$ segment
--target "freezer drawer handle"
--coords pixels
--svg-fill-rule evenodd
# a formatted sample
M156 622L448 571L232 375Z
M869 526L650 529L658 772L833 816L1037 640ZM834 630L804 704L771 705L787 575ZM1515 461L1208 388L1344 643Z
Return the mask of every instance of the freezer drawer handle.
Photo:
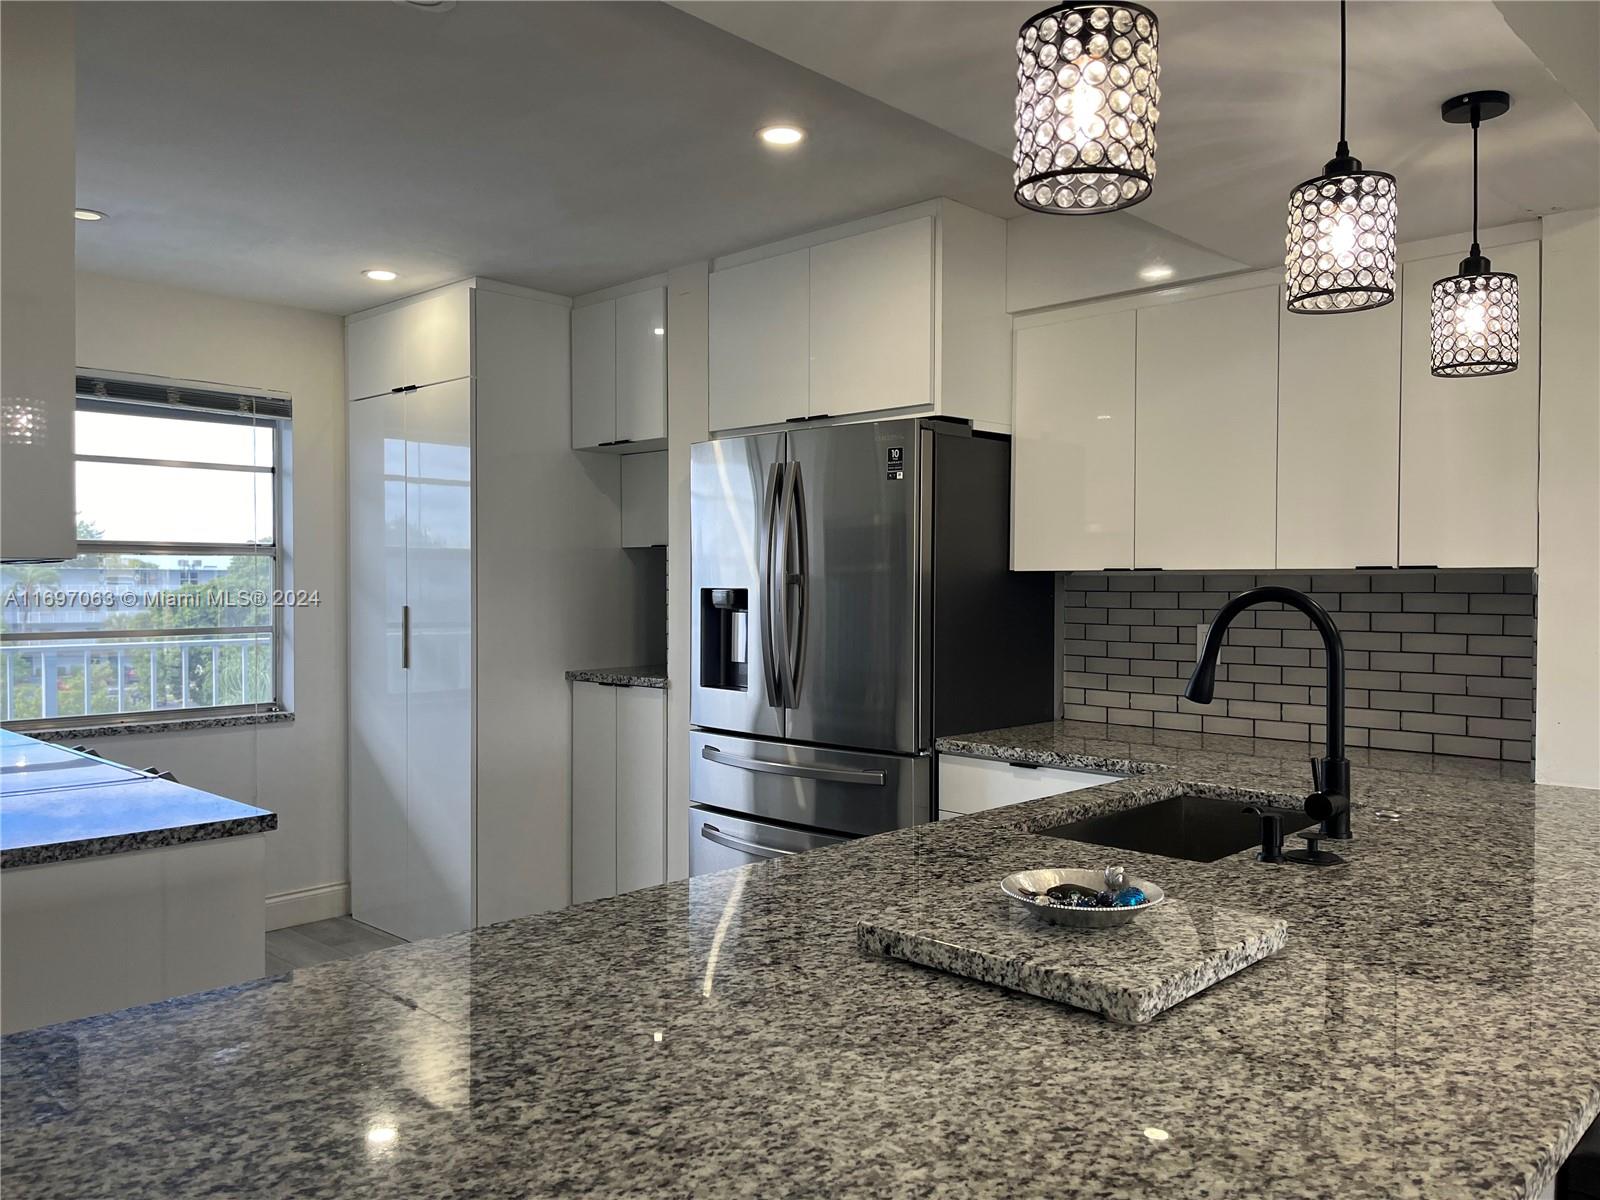
M885 781L884 772L880 771L771 762L747 756L732 754L710 745L702 747L702 758L718 764L756 772L838 783L875 786L883 786Z
M704 824L701 828L701 836L705 839L730 849L766 858L775 858L793 856L796 851L767 846L762 844L735 837L722 831L714 825Z

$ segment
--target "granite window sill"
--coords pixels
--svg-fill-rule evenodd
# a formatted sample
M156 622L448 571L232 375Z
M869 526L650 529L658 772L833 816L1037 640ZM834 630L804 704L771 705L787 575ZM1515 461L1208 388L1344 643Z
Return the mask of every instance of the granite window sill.
M9 723L6 727L44 742L78 742L120 735L163 734L203 730L291 723L295 719L292 711L274 709L255 712L240 712L172 717L154 717L143 720L110 721L99 724L65 724L34 726L26 722Z

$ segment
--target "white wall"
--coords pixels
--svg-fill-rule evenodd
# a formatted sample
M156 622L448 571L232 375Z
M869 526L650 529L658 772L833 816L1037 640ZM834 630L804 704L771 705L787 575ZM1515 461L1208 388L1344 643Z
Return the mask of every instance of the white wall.
M108 758L172 771L185 784L273 810L279 815L279 830L268 837L266 873L270 927L347 912L347 809L345 747L346 430L342 324L338 317L93 274L77 274L77 361L80 368L157 375L288 392L293 399L292 529L289 534L294 587L319 590L321 604L295 610L292 657L295 721L281 725L110 737L94 743Z
M1600 319L1600 210L1554 215L1543 219L1538 590L1534 757L1538 782L1600 788L1600 343L1596 339Z

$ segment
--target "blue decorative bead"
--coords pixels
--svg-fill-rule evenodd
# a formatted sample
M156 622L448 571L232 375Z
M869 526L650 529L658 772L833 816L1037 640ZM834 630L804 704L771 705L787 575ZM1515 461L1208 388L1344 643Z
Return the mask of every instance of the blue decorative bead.
M1138 888L1130 885L1122 888L1115 895L1112 900L1113 906L1126 907L1136 906L1146 902L1147 898L1144 892Z

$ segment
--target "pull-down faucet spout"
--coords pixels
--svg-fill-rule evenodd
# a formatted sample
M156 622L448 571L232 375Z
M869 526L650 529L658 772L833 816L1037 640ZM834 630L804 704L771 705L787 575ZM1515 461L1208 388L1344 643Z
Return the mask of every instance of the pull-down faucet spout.
M1223 604L1210 626L1184 694L1192 702L1206 704L1213 700L1217 660L1229 625L1240 612L1259 604L1280 603L1305 613L1322 637L1326 662L1326 746L1323 758L1312 760L1314 792L1305 801L1305 812L1322 822L1322 838L1350 839L1350 767L1345 755L1345 679L1342 638L1325 609L1301 591L1272 584L1241 593Z

